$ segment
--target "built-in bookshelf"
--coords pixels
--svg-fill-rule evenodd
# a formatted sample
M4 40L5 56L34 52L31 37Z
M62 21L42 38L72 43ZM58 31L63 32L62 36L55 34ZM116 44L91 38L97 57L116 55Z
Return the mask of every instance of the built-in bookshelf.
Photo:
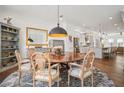
M7 24L0 22L0 72L4 70L6 70L14 66L17 66L16 63L17 65L17 61L15 55L15 50L18 49L19 49L19 30L21 30L17 27Z

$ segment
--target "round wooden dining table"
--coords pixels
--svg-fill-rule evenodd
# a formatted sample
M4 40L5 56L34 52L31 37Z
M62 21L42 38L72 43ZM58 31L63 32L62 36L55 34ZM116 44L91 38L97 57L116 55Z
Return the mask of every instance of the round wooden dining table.
M78 53L70 52L66 52L63 54L62 55L49 53L49 56L51 63L65 63L76 62L84 59L84 55L86 54L82 53Z

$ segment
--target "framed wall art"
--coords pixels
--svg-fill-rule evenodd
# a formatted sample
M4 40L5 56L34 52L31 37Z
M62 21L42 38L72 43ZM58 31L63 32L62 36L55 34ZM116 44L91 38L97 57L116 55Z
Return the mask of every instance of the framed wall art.
M37 47L48 46L47 42L48 40L48 30L44 29L33 28L31 27L26 27L26 46L33 46Z

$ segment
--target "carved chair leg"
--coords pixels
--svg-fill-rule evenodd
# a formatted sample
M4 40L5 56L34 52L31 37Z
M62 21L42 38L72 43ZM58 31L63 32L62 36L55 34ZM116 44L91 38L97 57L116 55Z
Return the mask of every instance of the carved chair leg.
M36 85L36 82L33 78L33 87L37 86Z
M92 77L91 75L92 83L92 88L93 86L93 70L92 73Z
M19 71L19 87L21 85L21 81L22 73L23 72Z
M123 66L123 73L124 71L124 64Z
M36 82L34 74L33 73L33 78L32 76L33 82L33 87L37 86L36 85Z
M59 87L59 83L60 77L60 63L59 66L57 68L57 72L59 73L58 78L57 86Z
M57 85L59 88L59 79L58 77Z
M72 69L69 65L68 63L68 68L69 66L68 71L68 86L70 86L70 77L71 69Z
M51 87L51 81L49 81L49 85L47 86Z
M68 73L68 86L70 86L70 75Z
M68 86L70 86L70 73L71 69L69 69L68 72Z
M81 87L85 86L84 85L84 81L85 80L81 79Z

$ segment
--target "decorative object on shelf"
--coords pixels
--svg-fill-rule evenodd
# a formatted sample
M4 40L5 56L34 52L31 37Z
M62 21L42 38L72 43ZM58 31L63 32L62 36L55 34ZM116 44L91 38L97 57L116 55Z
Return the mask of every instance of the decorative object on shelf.
M47 42L48 40L48 30L44 29L33 28L31 27L27 27L26 30L26 46L30 46L28 45L38 47L44 46L48 46Z
M57 10L58 8L58 23L57 24L58 26L54 28L49 32L49 36L52 37L66 37L68 35L66 30L63 28L59 26L59 18L60 20L59 11L59 4Z
M7 24L13 24L11 22L12 18L8 17L4 18L4 20L5 20Z
M10 56L9 55L7 51L6 51L4 52L2 52L2 58Z
M14 56L14 52L9 52L9 56Z

